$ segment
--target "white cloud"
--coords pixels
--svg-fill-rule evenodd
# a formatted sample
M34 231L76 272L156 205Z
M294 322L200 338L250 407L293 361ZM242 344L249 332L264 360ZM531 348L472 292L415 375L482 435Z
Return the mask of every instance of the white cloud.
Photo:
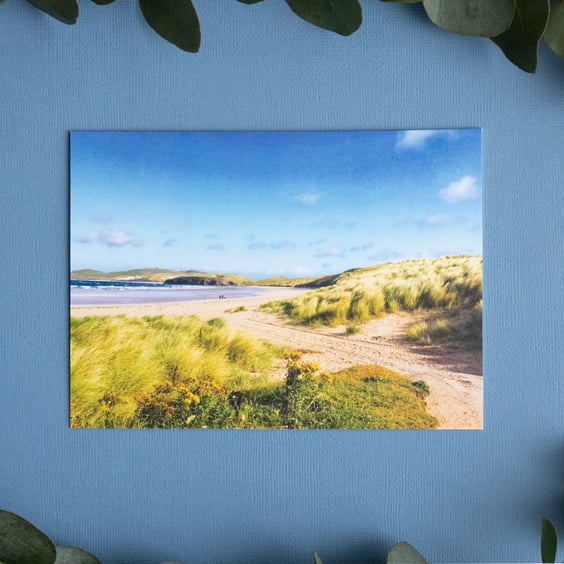
M371 242L360 245L357 245L353 246L348 250L351 252L355 252L366 251L374 247L374 243Z
M316 193L302 193L297 195L294 199L298 202L304 205L313 205L318 202L322 194Z
M216 243L216 244L207 245L206 250L215 251L222 251L225 249L225 245L224 245L220 243Z
M90 233L78 239L78 242L88 244L95 243L103 245L109 248L128 246L133 246L137 247L142 245L144 243L131 234L117 230L109 230L98 233Z
M335 246L324 249L319 249L314 255L314 257L319 258L332 257L343 258L345 255L345 251L341 247Z
M310 268L299 265L294 268L294 272L299 275L309 275L313 272Z
M320 227L332 230L336 229L341 226L341 221L336 218L326 218L319 220L312 223L312 227Z
M162 247L167 248L175 246L177 242L177 239L175 238L170 238L168 239L167 239L162 243Z
M296 244L292 241L286 240L280 240L278 241L274 241L270 242L270 248L274 250L277 250L285 248L295 248Z
M405 255L399 252L389 249L383 249L378 252L368 256L367 259L376 263L386 262L399 260L405 258Z
M288 248L296 248L296 243L292 241L288 240L280 240L267 242L261 241L256 240L253 235L250 242L247 247L250 250L258 250L267 249L278 250Z
M260 250L264 249L268 247L268 244L264 242L254 241L250 243L249 243L247 248L250 250Z
M432 214L428 216L423 220L423 224L428 225L434 226L441 225L450 224L458 220L449 214L445 214L435 213L437 214Z
M409 149L422 149L425 145L426 141L431 137L442 133L441 131L433 130L409 130L399 133L397 142L396 143L396 149L406 150Z
M94 233L89 233L77 239L79 240L77 241L84 244L88 244L96 242L98 239L98 235Z
M452 182L447 186L439 191L440 197L449 202L454 202L458 201L478 198L480 193L480 188L476 178L472 176L465 176L459 180Z

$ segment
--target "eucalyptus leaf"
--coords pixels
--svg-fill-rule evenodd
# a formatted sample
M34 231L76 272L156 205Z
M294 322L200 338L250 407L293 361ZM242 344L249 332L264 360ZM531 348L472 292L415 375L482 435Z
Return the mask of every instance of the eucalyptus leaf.
M66 24L75 24L79 14L79 8L76 0L28 0L32 5L58 20Z
M11 512L0 510L0 561L6 564L54 564L56 556L56 548L46 535L25 519Z
M492 39L502 50L509 60L524 71L531 73L536 71L538 59L538 46L547 25L550 9L549 0L516 0L516 8L513 22L507 31Z
M201 37L198 17L191 0L140 0L140 4L143 15L148 24L163 38L184 51L195 52L199 50Z
M544 36L545 41L552 51L564 59L564 4L560 2L561 3L552 4L548 24Z
M94 2L99 5L106 5L115 2L115 0L91 0Z
M359 28L362 22L362 10L358 0L286 0L292 11L306 21L314 25L337 33L346 36L351 34Z
M515 9L515 0L423 0L423 5L431 21L441 28L451 32L463 35L487 37L498 36L509 28L513 20Z
M414 548L406 542L400 542L402 543L395 544L388 553L386 564L428 564L427 560Z
M556 557L558 542L557 532L555 527L552 522L546 519L542 519L541 542L541 556L543 564L546 563L555 563Z
M72 546L56 546L56 557L55 564L101 564L97 558L91 554L79 548Z

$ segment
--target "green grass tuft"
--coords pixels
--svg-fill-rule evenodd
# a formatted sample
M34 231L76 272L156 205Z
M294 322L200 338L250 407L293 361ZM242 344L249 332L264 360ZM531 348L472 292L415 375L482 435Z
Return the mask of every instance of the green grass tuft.
M481 330L482 260L481 256L457 256L432 259L417 259L384 264L373 267L354 269L332 278L332 284L310 291L295 298L264 304L263 309L284 315L294 322L315 327L361 324L387 313L433 310L441 310L449 314L467 311L475 311L468 323L468 333L473 333L475 340ZM436 324L431 331L422 327L412 330L424 333L423 339L441 338L453 333L447 325Z
M415 341L425 344L431 344L444 341L451 338L457 334L457 332L446 319L440 319L430 323L425 321L417 323L408 328L406 332L407 337Z
M346 326L345 333L348 336L356 334L360 331L360 327L357 323L351 322Z
M261 342L241 333L231 334L219 318L205 322L196 317L149 316L141 318L109 316L71 319L71 423L72 427L239 428L433 428L438 422L427 413L421 389L399 374L377 366L357 366L335 373L319 373L316 365L301 361L301 353ZM286 381L268 382L268 375L275 359L287 358Z
M226 310L225 313L234 313L247 311L247 308L243 305L240 306Z

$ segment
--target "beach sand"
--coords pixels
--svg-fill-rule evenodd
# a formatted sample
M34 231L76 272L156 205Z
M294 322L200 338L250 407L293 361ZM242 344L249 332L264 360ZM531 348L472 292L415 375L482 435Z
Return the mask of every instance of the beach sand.
M313 329L291 324L280 316L258 310L260 305L270 301L292 297L308 290L290 288L271 288L259 297L184 302L103 306L77 306L71 308L71 316L116 315L138 316L155 315L196 315L204 319L223 317L230 328L248 333L260 339L302 350L304 360L316 362L323 370L336 371L355 364L377 364L394 370L413 380L425 380L432 391L427 399L428 411L437 418L441 429L481 429L483 425L483 387L481 351L470 351L416 345L405 340L406 328L423 318L423 313L401 313L391 314L362 325L358 334L346 336L344 327ZM277 377L283 377L284 368L281 364ZM227 312L242 306L246 309L238 312Z

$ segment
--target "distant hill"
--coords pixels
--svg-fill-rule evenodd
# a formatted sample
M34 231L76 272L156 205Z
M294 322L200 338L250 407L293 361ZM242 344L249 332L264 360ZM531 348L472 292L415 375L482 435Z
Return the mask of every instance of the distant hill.
M283 276L276 276L263 279L257 281L257 285L262 286L275 286L286 287L309 286L315 283L319 279L316 277L307 277L291 278Z
M208 273L193 271L186 271L188 272L177 273L173 276L164 280L165 283L170 284L202 285L225 286L243 286L256 285L257 281L251 278L241 275L233 274Z
M162 282L168 278L179 274L178 272L170 270L157 268L146 268L142 269L136 269L124 271L118 271L106 272L90 269L84 269L71 271L70 278L77 280L104 280L117 281Z
M344 273L340 274L332 275L309 279L295 285L301 287L315 288L319 288L333 285L342 277Z
M250 285L290 287L302 286L307 287L320 287L334 282L324 282L326 278L332 280L336 277L326 277L322 278L308 277L291 278L283 276L272 277L260 280L237 274L210 273L193 270L178 271L156 268L145 268L123 271L104 272L92 269L73 270L70 274L70 279L82 280L125 281L152 282L178 284L210 285L225 286L229 285L246 286Z

